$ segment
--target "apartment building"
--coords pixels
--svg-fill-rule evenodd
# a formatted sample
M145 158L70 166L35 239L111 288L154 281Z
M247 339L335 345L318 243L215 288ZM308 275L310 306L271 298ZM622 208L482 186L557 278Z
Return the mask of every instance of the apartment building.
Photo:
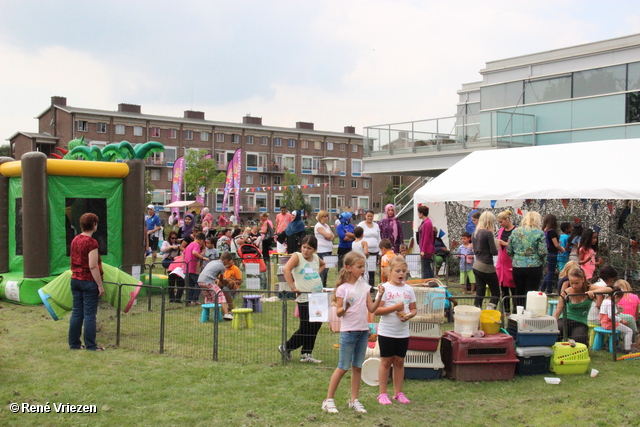
M18 159L26 152L39 151L49 155L60 152L56 148L66 148L70 140L83 137L87 145L100 147L125 140L133 144L155 141L164 144L165 152L146 159L150 181L155 187L153 203L163 205L170 201L172 170L175 160L190 150L204 150L214 158L220 171L226 171L229 162L237 149L242 148L242 158L240 214L246 219L257 218L260 212L278 212L283 194L282 188L285 171L290 171L300 177L305 198L316 212L323 208L335 214L347 209L361 214L367 209L374 207L374 197L385 189L388 177L380 179L383 186L374 190L371 177L363 172L362 162L363 150L363 137L355 133L355 127L346 126L343 132L317 131L311 122L297 122L294 128L275 127L263 125L261 117L244 116L241 124L206 120L204 112L187 110L181 118L144 114L140 105L121 103L116 111L101 110L69 106L65 97L53 96L49 105L38 117L38 133L17 132L9 139L12 157ZM220 212L222 205L221 186L207 194L206 203L213 211Z

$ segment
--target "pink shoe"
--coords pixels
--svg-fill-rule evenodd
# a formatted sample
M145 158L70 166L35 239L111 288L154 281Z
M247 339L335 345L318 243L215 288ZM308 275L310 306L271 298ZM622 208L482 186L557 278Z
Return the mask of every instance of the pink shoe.
M387 393L383 393L378 396L378 402L382 405L388 405L392 404L392 403Z
M404 393L400 392L393 397L393 399L400 403L405 404L409 404L410 402L410 400L405 397ZM380 398L379 399L380 401Z

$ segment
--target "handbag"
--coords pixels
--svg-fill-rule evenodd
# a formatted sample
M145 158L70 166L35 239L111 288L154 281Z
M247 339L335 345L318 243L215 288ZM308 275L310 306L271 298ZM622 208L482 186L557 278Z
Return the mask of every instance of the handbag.
M267 220L267 230L264 236L264 240L266 240L273 239L274 235L274 231L273 228Z

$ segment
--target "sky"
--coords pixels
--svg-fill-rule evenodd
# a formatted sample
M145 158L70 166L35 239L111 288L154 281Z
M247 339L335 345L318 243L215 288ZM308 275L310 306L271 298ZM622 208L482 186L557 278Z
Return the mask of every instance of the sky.
M141 104L143 113L179 117L188 109L204 111L207 119L240 123L246 114L262 118L263 125L293 127L297 121L315 122L315 130L342 132L345 126L354 126L361 135L365 126L455 115L457 94L462 84L481 80L480 72L486 62L640 33L640 7L633 1L518 1L319 0L223 1L213 0L147 1L0 0L0 144L18 131L38 132L36 117L49 106L51 96L65 96L70 106L116 111L119 103Z

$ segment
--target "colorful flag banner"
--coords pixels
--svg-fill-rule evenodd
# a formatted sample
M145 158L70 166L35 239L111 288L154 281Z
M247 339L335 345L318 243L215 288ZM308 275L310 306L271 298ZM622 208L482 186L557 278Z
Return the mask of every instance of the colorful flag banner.
M184 174L185 164L185 159L181 155L174 163L172 175L172 189L171 202L181 201L181 198ZM179 209L176 207L171 209L172 213L176 213L178 220L180 214Z

